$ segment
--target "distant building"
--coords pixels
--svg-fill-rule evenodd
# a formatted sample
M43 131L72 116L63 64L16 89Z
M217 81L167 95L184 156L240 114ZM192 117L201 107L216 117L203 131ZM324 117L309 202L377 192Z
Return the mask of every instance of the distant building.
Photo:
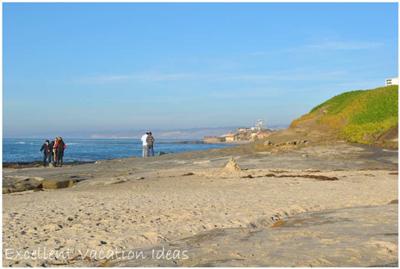
M264 121L260 119L258 120L257 121L255 125L255 130L260 131L264 129Z
M223 136L225 138L225 142L234 142L236 139L236 134L232 133L229 133Z
M207 136L203 138L204 143L219 143L224 142L228 143L245 142L256 141L254 140L264 139L269 136L273 131L265 128L264 127L264 120L257 120L254 127L241 127L236 129L236 131L233 131L219 137L215 136Z
M256 135L257 139L264 139L270 136L272 132L271 130L263 130L258 132L257 133Z
M385 86L395 85L399 85L399 78L388 78L390 79L386 79L385 82Z
M240 133L244 133L252 131L251 130L251 128L239 128L236 130Z

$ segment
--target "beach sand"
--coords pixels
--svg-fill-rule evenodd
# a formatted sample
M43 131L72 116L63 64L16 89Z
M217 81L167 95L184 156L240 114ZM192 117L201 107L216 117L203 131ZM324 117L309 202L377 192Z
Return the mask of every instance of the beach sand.
M397 152L340 143L333 145L311 145L283 151L254 151L245 146L220 150L166 155L147 159L131 158L55 168L4 169L3 176L8 182L34 179L40 182L71 182L68 188L32 190L3 194L3 266L99 266L103 265L116 266L283 266L394 266L397 262ZM152 257L152 251L164 248L176 250L175 257L168 259L162 255L157 258ZM65 257L32 258L34 251L68 253ZM135 250L145 253L145 258L122 257L117 254ZM28 257L17 256L20 252L29 253ZM230 160L234 165L225 167Z

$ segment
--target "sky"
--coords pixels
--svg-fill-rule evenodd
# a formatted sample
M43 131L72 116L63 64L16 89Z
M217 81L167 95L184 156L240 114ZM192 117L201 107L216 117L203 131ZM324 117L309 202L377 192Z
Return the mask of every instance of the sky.
M3 137L34 137L54 135L68 135L78 137L103 137L128 134L138 130L152 130L169 131L174 130L250 126L258 119L264 119L267 127L284 126L330 97L349 90L368 89L384 85L384 80L398 75L398 46L397 3L322 4L264 3L252 4L182 3L178 4L142 3L97 4L93 3L3 3Z

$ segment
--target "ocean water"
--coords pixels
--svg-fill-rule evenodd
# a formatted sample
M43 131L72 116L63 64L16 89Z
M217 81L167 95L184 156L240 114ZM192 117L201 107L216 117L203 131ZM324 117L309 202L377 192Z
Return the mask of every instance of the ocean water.
M73 139L63 138L67 146L64 155L64 162L79 161L91 161L130 157L134 156L138 157L142 155L142 147L139 139ZM41 161L43 156L40 149L45 140L42 139L3 138L3 162L24 162ZM185 143L181 143L177 140L157 140L154 147L156 156L160 152L173 153L221 148L229 146L225 144L207 144Z

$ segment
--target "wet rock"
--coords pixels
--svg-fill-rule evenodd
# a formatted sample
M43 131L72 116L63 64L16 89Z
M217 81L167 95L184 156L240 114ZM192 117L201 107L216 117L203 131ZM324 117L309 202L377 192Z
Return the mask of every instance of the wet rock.
M39 167L43 166L43 162L37 161L33 161L35 162L6 162L2 164L3 168L8 168L17 169L24 168Z

